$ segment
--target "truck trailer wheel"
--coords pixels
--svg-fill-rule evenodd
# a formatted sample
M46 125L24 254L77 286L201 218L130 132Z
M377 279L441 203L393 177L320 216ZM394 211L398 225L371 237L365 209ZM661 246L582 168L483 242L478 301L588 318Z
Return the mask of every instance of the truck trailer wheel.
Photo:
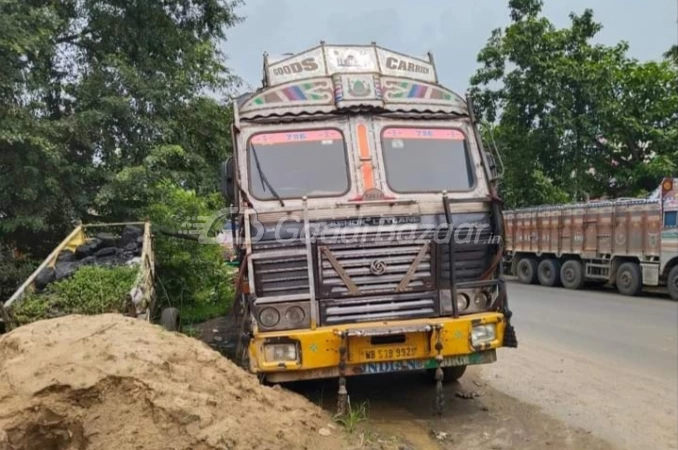
M518 279L521 283L526 284L532 284L536 283L537 279L538 265L536 260L532 258L521 258L518 263L516 269Z
M636 263L628 262L622 264L617 270L615 279L618 292L624 295L635 296L639 294L642 290L642 275L639 267Z
M674 266L669 273L667 281L667 285L670 296L673 300L678 300L678 266Z
M160 320L160 325L168 331L179 331L180 327L180 314L178 309L169 307L162 310Z
M538 267L538 277L540 284L544 286L551 287L557 286L560 282L560 264L557 260L553 259L546 259L541 261Z
M582 263L576 260L569 260L562 264L560 271L560 279L564 287L570 289L580 289L584 286L585 278Z

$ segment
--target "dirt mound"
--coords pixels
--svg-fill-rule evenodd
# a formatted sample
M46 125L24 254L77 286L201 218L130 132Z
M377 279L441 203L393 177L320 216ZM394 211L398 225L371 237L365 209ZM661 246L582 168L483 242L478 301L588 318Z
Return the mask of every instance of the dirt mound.
M0 339L0 450L112 450L141 449L145 450L280 449L338 449L344 447L339 436L321 437L317 431L330 421L324 412L301 397L281 389L261 386L256 379L199 341L185 336L167 332L156 326L116 314L96 316L71 316L38 322L18 328Z

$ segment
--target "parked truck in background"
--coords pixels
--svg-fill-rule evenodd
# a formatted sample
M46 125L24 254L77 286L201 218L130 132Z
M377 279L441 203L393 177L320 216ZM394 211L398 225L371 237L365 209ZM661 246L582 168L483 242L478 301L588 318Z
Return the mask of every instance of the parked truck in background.
M678 300L678 179L665 178L655 192L646 199L622 199L537 207L505 211L506 244L505 255L507 265L521 283L539 283L545 286L563 286L570 289L581 289L586 281L608 282L624 295L639 295L645 286L667 290L672 299Z
M339 378L339 412L345 404L347 376L425 369L434 371L441 398L441 381L459 378L468 364L494 363L498 347L516 347L502 272L502 210L495 194L493 158L482 149L470 102L439 84L432 55L422 60L373 45L359 46L321 45L298 54L276 59L264 55L263 88L240 97L234 104L233 157L222 165L225 195L233 207L234 245L240 270L236 283L236 317L242 332L236 359L250 371L274 383L317 378ZM459 239L443 239L454 232Z

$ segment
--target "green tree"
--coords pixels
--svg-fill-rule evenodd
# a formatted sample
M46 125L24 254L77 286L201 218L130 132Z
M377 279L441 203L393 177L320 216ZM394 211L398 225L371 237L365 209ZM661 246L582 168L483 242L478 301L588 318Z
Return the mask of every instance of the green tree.
M38 59L48 59L53 56L53 36L59 26L59 19L48 6L39 7L13 0L0 0L0 247L4 244L11 245L18 241L27 242L34 238L39 241L70 218L64 207L65 197L62 188L62 152L53 141L54 131L44 119L42 98L49 95L38 63Z
M678 174L678 67L668 61L658 62L653 61L641 64L634 61L629 61L616 69L614 76L615 81L612 99L598 112L605 139L598 139L599 150L612 163L599 166L595 178L601 184L609 180L614 180L607 191L613 195L631 195L642 194L653 191L664 176Z
M481 66L471 80L472 90L479 116L494 124L494 130L506 167L506 175L502 191L510 207L577 200L604 195L631 195L658 183L662 176L675 169L676 127L675 115L678 110L677 69L667 62L642 64L626 57L627 45L623 42L613 46L594 45L591 41L603 26L594 21L592 10L586 10L580 15L571 13L569 28L558 29L542 15L542 0L509 0L512 23L504 29L495 29L477 58Z
M117 0L0 0L0 243L43 255L77 220L102 221L139 218L155 194L148 191L157 185L140 183L139 171L152 173L154 179L166 178L200 194L215 190L218 164L228 153L230 144L226 106L204 94L208 91L227 98L238 81L228 70L218 47L227 29L240 21L233 12L237 2L218 0L121 1Z
M162 235L162 230L178 231L177 224L186 225L199 221L201 217L213 216L222 209L222 200L219 194L199 195L196 191L184 188L167 180L154 181L153 197L144 211L152 221L157 233L155 252L157 260L158 291L161 305L179 307L184 323L189 324L202 321L225 314L231 303L234 294L233 269L226 265L221 246L202 243L198 241ZM223 216L209 224L212 238L223 226Z

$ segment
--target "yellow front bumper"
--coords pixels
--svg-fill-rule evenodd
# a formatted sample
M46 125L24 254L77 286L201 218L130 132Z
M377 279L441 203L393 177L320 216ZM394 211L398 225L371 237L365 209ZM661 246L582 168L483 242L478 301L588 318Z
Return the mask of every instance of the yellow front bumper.
M435 368L436 344L439 340L442 345L441 354L444 358L443 366L491 363L496 360L496 349L503 345L505 322L503 314L493 312L469 315L458 318L435 318L400 321L376 322L319 327L315 329L295 330L279 332L256 333L249 346L250 368L252 372L263 374L273 382L284 382L304 379L339 377L340 351L343 335L347 335L345 342L347 348L345 376L354 375ZM295 342L299 358L293 362L265 361L264 344ZM495 324L496 336L495 340L474 347L471 342L471 327L482 324ZM390 332L405 338L397 343L377 343L370 334Z

